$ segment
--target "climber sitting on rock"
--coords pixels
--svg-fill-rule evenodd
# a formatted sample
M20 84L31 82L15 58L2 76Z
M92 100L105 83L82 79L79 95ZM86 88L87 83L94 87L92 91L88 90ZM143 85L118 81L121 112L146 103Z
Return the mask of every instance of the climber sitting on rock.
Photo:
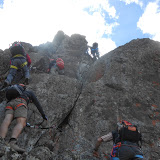
M23 129L26 125L27 114L28 106L29 103L33 103L37 108L41 114L41 115L44 120L44 124L47 120L47 118L38 100L32 90L27 90L25 85L21 84L17 84L6 88L6 97L7 101L8 101L6 106L5 117L1 125L0 130L0 141L3 142L7 134L9 125L10 125L13 120L16 119L17 123L15 127L13 129L10 140L9 141L10 147L14 149L16 151L20 153L26 152L25 151L25 150L21 148L16 144L18 136L19 136Z
M7 78L4 83L4 87L9 86L7 85L11 85L12 82L15 77L18 70L22 70L23 75L25 78L25 82L23 83L28 84L29 82L29 68L28 68L31 62L31 60L29 56L30 55L26 55L24 48L20 42L14 42L10 48L9 47L12 56L11 59L10 66L10 70L8 75Z
M93 54L93 59L97 60L99 57L98 44L96 41L95 44L94 42L91 48L91 46L87 46L90 48L91 52L92 56Z
M47 73L50 73L51 72L51 68L54 68L56 72L57 70L58 74L64 74L64 61L60 58L56 58L58 59L50 59L50 63L48 69L47 68Z
M104 141L108 142L112 140L113 140L114 144L111 154L111 160L133 160L131 159L137 160L141 160L143 159L143 155L139 146L139 141L141 141L141 133L138 131L136 126L131 124L131 123L124 120L116 124L118 125L116 130L105 135L99 138L96 144L94 149L93 154L95 157L99 157L98 153L98 149L102 142Z

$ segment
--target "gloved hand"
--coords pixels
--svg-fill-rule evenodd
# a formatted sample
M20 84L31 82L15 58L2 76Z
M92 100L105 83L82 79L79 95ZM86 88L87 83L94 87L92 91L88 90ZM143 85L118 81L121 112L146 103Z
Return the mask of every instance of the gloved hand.
M50 69L47 69L47 73L50 73Z
M97 158L99 158L99 155L97 151L93 150L93 156Z
M44 120L48 120L47 116L45 114L43 117Z

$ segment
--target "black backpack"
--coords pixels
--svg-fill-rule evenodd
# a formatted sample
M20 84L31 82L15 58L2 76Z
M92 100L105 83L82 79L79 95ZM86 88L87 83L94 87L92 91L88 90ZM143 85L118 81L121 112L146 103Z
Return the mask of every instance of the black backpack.
M128 124L126 124L130 122L124 121L123 122L123 127L121 128L119 132L121 142L122 141L129 141L135 143L139 143L137 142L141 141L142 136L140 132L139 132L137 127L136 125Z
M13 85L7 88L6 93L6 99L9 101L18 97L24 93L22 92L26 89L24 88L26 87L17 84Z
M26 56L26 54L24 48L21 44L20 42L14 42L10 48L10 51L13 58L15 55L20 55L18 54L25 56Z

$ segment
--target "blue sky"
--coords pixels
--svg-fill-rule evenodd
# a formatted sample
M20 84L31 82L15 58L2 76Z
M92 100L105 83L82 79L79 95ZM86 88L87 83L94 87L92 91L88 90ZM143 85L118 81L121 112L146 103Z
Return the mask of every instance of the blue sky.
M134 39L141 38L149 38L160 42L160 0L44 0L0 0L0 49L4 50L10 46L8 45L16 41L21 41L29 43L35 46L44 43L48 41L51 42L58 30L63 30L67 35L78 34L85 35L89 45L95 42L99 42L99 46L100 54L102 55L116 48L129 42Z
M113 30L112 40L115 41L117 46L119 46L124 44L127 42L131 41L132 39L141 38L146 38L150 37L150 35L146 33L143 34L142 30L139 28L137 28L137 22L138 22L140 17L144 12L144 11L140 6L135 3L132 3L128 5L125 5L125 2L117 1L118 0L113 0L109 2L111 3L110 4L114 6L116 10L119 17L117 21L120 25L116 27L114 31ZM146 1L150 2L148 0Z
M141 30L137 28L137 23L139 18L143 13L142 9L140 7L134 3L133 3L129 5L125 5L124 2L117 2L114 0L110 3L113 4L116 10L118 15L119 15L119 19L117 21L120 25L115 28L113 32L112 39L114 41L115 41L117 46L125 44L127 42L131 41L133 39L138 38L136 37L142 38L147 36L143 34Z

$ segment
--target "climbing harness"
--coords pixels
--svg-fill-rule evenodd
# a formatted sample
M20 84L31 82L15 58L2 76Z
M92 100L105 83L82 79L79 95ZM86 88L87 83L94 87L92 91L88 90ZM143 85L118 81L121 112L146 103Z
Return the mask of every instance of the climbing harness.
M122 144L120 143L122 142L120 142L116 144L115 143L111 152L111 157L116 157L116 155L118 148L120 148Z
M19 68L13 65L10 65L10 69L11 68L18 70ZM28 61L24 62L25 63L21 64L21 68L22 68L29 63L26 62Z
M26 59L23 55L19 54L16 55L11 58L21 57Z

